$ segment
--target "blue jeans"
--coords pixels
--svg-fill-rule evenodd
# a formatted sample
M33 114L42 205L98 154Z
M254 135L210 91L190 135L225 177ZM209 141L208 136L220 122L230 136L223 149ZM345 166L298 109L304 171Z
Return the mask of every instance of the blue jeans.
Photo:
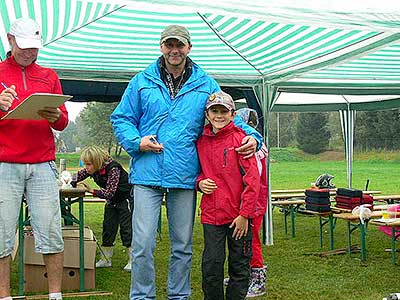
M15 241L15 231L17 224L24 192L28 206L35 239L35 251L44 254L58 253L62 252L64 247L61 230L61 218L59 194L57 179L57 170L54 161L41 163L31 164L21 164L0 162L0 172L1 176L0 183L0 258L5 257L11 254Z
M192 256L192 237L196 203L196 194L195 190L182 189L165 189L139 185L134 185L134 206L132 222L133 229L132 250L133 261L131 275L131 285L130 300L145 299L156 299L154 256L153 254L155 249L158 221L163 198L165 196L171 246L168 281L168 299L172 300L185 300L189 298L191 292L190 285L190 276Z

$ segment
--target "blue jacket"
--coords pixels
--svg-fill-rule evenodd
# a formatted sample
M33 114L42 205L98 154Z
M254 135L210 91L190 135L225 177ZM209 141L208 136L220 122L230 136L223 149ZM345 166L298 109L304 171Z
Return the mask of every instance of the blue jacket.
M157 61L132 78L122 97L121 101L111 116L111 122L118 141L131 157L131 162L129 178L130 183L169 188L176 188L193 189L199 172L199 164L195 142L202 133L205 119L205 104L209 95L220 90L218 84L197 65L193 63L192 74L172 101L167 88L161 78ZM160 154L151 152L139 152L140 138L148 135L156 135L158 142L163 144L164 149ZM261 145L262 137L253 129L245 124L239 117L234 120L242 123L237 125L243 128L247 133L251 132Z

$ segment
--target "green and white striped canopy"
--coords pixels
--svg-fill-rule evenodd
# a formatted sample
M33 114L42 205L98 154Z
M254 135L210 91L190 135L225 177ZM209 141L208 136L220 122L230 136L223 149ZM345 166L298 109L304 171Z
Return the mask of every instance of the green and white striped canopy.
M179 24L187 27L191 33L193 48L189 56L218 81L220 85L253 88L265 117L264 128L268 129L268 114L273 108L280 111L307 110L311 111L340 110L346 146L348 181L351 188L353 133L355 110L400 108L400 6L397 1L377 0L350 1L346 0L282 0L278 1L262 0L176 0L172 1L158 0L0 0L0 57L4 58L9 48L6 35L13 20L20 17L30 17L37 20L42 26L45 45L40 51L38 63L56 70L62 79L97 81L128 81L133 75L142 70L159 56L159 36L164 27L171 24ZM267 239L267 243L272 243L272 228L269 224ZM272 217L267 213L268 225Z
M37 20L42 25L45 47L40 51L39 64L57 69L61 78L72 79L114 81L127 81L136 73L142 70L160 55L159 46L160 31L168 24L180 24L186 26L191 33L193 46L190 57L223 85L244 87L267 86L286 92L305 92L314 93L396 95L400 94L400 6L394 1L363 1L352 5L346 1L334 1L327 6L326 1L268 1L254 0L250 2L238 0L212 1L177 0L167 5L162 1L135 0L129 1L93 0L1 0L0 5L1 18L0 27L0 56L4 58L9 48L6 36L11 22L16 18L28 16ZM279 107L279 98L275 104Z

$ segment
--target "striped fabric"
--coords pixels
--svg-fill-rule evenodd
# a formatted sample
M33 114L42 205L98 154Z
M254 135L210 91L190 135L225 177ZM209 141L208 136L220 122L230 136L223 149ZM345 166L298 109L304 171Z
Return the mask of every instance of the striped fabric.
M0 5L0 57L4 58L9 47L6 34L12 21L21 16L34 18L42 25L45 47L40 51L38 63L56 69L62 79L76 79L114 81L127 81L136 73L142 70L159 56L159 36L165 25L180 24L188 28L192 37L193 46L190 57L223 85L254 87L261 84L278 87L282 92L317 92L324 88L326 93L342 94L346 87L356 94L362 90L374 88L373 94L400 94L400 11L385 4L368 9L333 7L329 10L320 5L323 1L299 0L294 4L287 0L282 1L278 4L269 1L255 0L250 3L237 0L205 1L177 0L172 5L160 0L128 0L122 1L96 0L1 0ZM367 1L363 6L373 3Z

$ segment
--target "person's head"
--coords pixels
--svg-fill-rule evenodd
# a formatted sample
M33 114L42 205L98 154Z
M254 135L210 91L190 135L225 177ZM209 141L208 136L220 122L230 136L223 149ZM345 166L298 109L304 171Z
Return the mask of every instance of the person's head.
M235 105L232 97L228 94L222 91L215 93L210 95L207 101L206 106L206 110L205 114L207 119L211 124L215 133L230 123L234 118L236 114L235 111Z
M31 19L27 18L21 18L14 21L11 25L9 33L7 35L8 40L11 47L11 53L14 57L16 62L23 67L29 66L31 64L36 61L38 54L39 49L42 47L42 34L41 29L37 22Z
M81 159L83 163L85 168L89 174L92 174L101 169L104 165L110 158L110 156L107 152L100 148L96 146L88 146L83 149L81 153Z
M172 25L165 27L161 34L160 41L160 49L163 55L167 67L178 68L183 68L185 64L187 55L189 54L192 46L191 41L190 35L188 31L185 27L178 25Z
M258 125L258 115L256 110L249 108L241 108L236 111L237 115L243 119L243 121L254 128L256 128Z

